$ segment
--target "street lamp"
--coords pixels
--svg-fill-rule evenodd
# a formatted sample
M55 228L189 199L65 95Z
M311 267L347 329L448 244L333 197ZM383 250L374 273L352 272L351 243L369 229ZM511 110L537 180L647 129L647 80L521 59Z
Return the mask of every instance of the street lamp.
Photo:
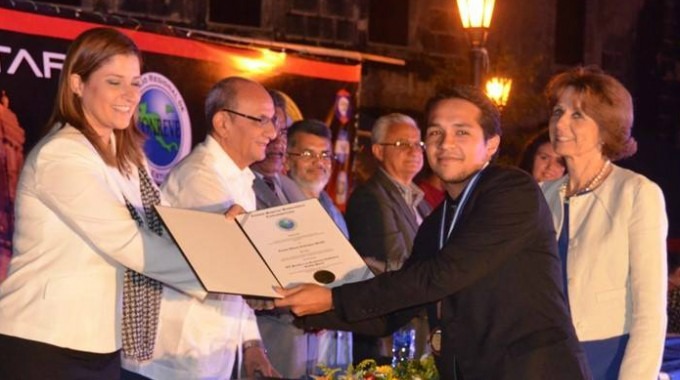
M457 4L463 27L465 30L471 46L471 53L473 81L474 86L481 87L482 66L488 67L488 55L484 47L486 42L494 7L495 0L457 0Z
M486 94L501 111L507 103L512 84L512 79L503 77L491 77L486 83Z

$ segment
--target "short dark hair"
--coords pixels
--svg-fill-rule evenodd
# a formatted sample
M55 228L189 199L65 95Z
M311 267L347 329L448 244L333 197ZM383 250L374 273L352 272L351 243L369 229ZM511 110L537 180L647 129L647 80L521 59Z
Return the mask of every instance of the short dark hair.
M532 174L534 165L536 152L543 145L550 142L549 129L544 128L530 138L524 146L517 164L519 168L531 174ZM564 159L560 157L560 162Z
M566 88L573 88L584 112L594 120L598 126L603 143L602 152L606 157L612 160L617 160L632 156L637 150L637 142L631 135L632 126L634 121L632 98L629 92L620 82L597 67L593 66L577 67L552 77L546 88L545 93L549 106L553 108Z
M500 112L493 102L479 89L473 86L465 85L458 85L442 91L437 94L428 100L426 104L425 111L426 121L429 123L432 110L436 107L439 102L450 99L462 99L471 102L481 110L481 116L479 122L483 130L485 141L495 136L502 136L500 116Z
M305 119L293 123L288 130L287 135L288 140L287 145L288 150L296 146L296 140L295 136L300 133L308 133L325 139L331 141L332 135L330 128L324 123L318 120L312 119Z
M286 101L283 95L278 91L274 89L267 89L267 90L273 101L274 106L278 108L286 109Z

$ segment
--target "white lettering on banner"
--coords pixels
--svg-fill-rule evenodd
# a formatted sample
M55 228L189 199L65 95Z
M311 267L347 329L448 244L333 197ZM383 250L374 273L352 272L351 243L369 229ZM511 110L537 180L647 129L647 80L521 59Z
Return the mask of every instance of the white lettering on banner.
M24 59L26 61L32 70L36 77L41 78L43 77L42 73L33 59L28 52L24 49L20 49L19 52L12 62L8 70L8 74L12 75L15 73Z
M55 52L43 51L41 55L42 57L42 71L37 62L26 49L19 49L17 54L12 59L12 48L7 46L0 45L0 54L10 54L10 64L6 71L7 75L14 75L22 65L27 66L37 78L52 78L52 74L54 70L62 70L65 58L65 54ZM3 73L3 60L0 59L0 73Z
M62 71L63 65L66 55L61 53L49 52L45 51L43 54L43 60L44 66L43 64L44 74L45 78L51 78L52 69Z
M11 53L11 48L8 48L10 47L0 45L0 54L4 53L9 54ZM0 55L0 72L2 72L2 59Z

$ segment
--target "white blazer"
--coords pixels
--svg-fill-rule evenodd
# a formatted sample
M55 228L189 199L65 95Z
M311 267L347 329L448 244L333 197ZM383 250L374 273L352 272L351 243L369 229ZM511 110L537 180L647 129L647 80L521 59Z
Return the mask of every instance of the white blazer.
M235 363L236 353L241 350L242 342L261 339L254 312L239 295L212 294L201 301L170 289L163 290L156 343L152 360L140 362L124 358L122 367L153 379L209 379L213 380L230 379L234 365L241 369L241 362ZM212 136L208 136L204 142L198 146L171 171L163 186L163 194L172 206L212 212L223 213L235 203L239 204L247 211L255 211L256 200L252 186L254 175L248 167L241 171Z
M569 198L569 238L567 268L567 282L569 302L574 325L580 341L599 340L630 333L621 369L619 379L644 380L657 378L661 362L665 338L667 277L665 243L668 227L663 194L657 185L642 175L614 165L612 172L601 185L592 192ZM559 236L563 223L565 188L568 175L555 181L544 183L542 187L553 215L554 225Z
M13 244L14 250L7 279L0 286L0 333L76 350L99 353L110 353L121 348L121 313L123 274L128 267L199 297L205 297L205 292L175 245L167 237L160 237L138 227L125 206L124 197L141 210L138 175L135 171L129 179L121 175L116 168L107 166L86 138L74 128L67 126L44 138L28 155L18 183L16 206L16 227Z

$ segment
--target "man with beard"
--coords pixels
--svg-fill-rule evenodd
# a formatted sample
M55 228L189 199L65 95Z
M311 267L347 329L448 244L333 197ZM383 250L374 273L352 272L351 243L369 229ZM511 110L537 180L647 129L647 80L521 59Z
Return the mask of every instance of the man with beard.
M307 198L316 198L346 237L348 237L348 233L344 218L324 189L329 180L332 171L333 157L331 142L331 132L327 125L318 120L303 120L292 124L288 131L287 157L286 166L289 175L296 183ZM319 339L319 362L332 368L345 368L352 363L352 334L348 332L329 330L322 330L317 334Z
M424 306L428 306L439 327L441 342L433 346L441 379L496 380L545 379L574 380L591 378L584 353L577 340L563 292L561 270L551 213L539 187L529 175L519 170L490 164L499 149L501 132L499 111L478 88L463 85L431 98L426 107L427 128L425 135L425 149L430 166L442 180L447 193L444 201L422 224L415 239L412 254L401 270L388 272L366 281L345 285L331 289L311 284L278 290L286 298L275 301L277 306L289 306L297 316L331 311L324 315L308 317L301 321L303 326L337 328L374 334L388 333L412 317Z
M285 165L288 170L288 174L296 183L307 199L314 198L318 199L321 204L345 236L349 237L348 231L344 218L324 189L330 178L333 161L333 156L331 142L331 131L325 124L317 120L303 120L292 124L288 131L287 158Z

